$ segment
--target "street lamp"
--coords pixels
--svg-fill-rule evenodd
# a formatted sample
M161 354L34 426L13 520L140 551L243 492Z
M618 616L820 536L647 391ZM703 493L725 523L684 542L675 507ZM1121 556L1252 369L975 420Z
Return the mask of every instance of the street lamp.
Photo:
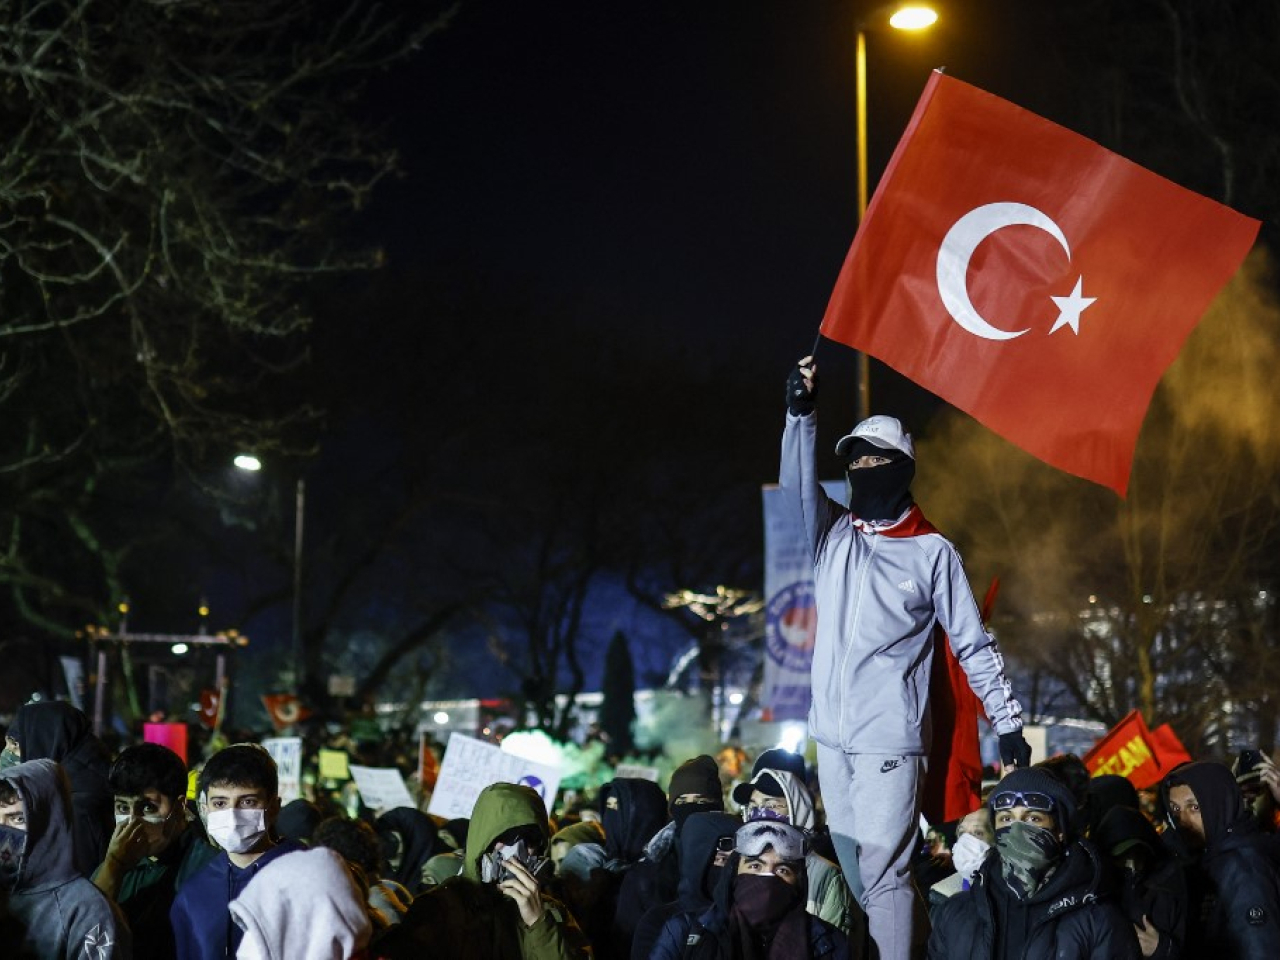
M291 654L294 678L294 694L301 699L305 683L305 662L302 639L303 601L303 552L305 525L305 479L299 476L295 484L295 513L292 582ZM257 457L247 454L236 455L233 461L234 467L250 472L261 471L262 464Z
M886 23L892 28L907 31L919 31L931 26L937 21L937 13L930 7L919 4L896 4L881 7L859 21L857 26L855 70L856 80L857 207L859 227L865 215L868 200L867 71L866 38L868 29ZM868 354L858 351L858 421L864 420L870 416L870 367Z

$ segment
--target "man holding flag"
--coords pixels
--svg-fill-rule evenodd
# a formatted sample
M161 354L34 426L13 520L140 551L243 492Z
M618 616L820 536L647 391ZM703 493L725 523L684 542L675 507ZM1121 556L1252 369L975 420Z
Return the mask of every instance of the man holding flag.
M930 745L929 686L937 627L941 627L1000 738L1002 759L1008 765L1027 766L1031 752L1021 733L1021 707L1012 695L994 639L985 630L955 547L927 521L909 492L916 464L913 441L895 418L877 415L862 422L838 442L835 452L846 460L851 504L848 509L826 496L816 476L815 461L817 370L810 356L795 367L786 385L788 410L782 444L780 486L812 552L817 612L809 732L818 744L818 769L828 820L842 868L852 884L861 880L863 905L882 960L907 960L924 943L924 913L909 874Z

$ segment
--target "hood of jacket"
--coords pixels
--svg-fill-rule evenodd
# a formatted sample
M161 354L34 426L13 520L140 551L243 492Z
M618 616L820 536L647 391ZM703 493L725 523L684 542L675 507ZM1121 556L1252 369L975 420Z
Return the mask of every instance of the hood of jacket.
M25 807L27 840L14 893L30 893L59 886L80 876L75 868L70 788L66 775L56 762L48 759L37 759L23 762L3 772L0 778L13 784Z
M1091 838L1104 856L1119 857L1135 847L1145 847L1149 860L1153 863L1161 857L1163 849L1158 833L1145 815L1136 809L1125 806L1113 806L1102 818Z
M447 851L448 847L440 838L436 823L427 815L416 809L402 807L388 811L374 822L375 831L379 836L383 859L387 861L389 877L405 886L412 892L417 892L422 885L422 869L433 856ZM392 856L398 857L396 869L389 869Z
M232 919L245 932L237 954L270 960L290 960L296 958L352 957L367 946L371 935L371 922L365 900L340 854L326 847L286 853L269 862L229 906Z
M752 777L750 784L754 785L763 777L768 776L780 786L788 805L791 824L804 830L812 830L816 822L816 815L811 793L806 784L789 771L781 770L761 769Z
M1210 852L1228 838L1252 833L1255 829L1253 818L1245 806L1242 793L1229 768L1222 764L1210 761L1187 763L1166 776L1160 787L1161 799L1167 812L1169 791L1172 786L1185 785L1191 789L1199 806L1205 835L1205 851Z
M500 835L515 827L534 825L539 829L545 845L550 835L547 813L541 797L531 787L508 783L495 783L485 788L478 796L468 828L463 876L476 881L480 880L480 860Z
M602 786L600 793L601 818L605 835L605 849L610 859L632 863L640 859L648 842L668 821L667 797L656 782L635 778L618 778ZM609 809L609 798L616 798L616 809Z
M75 793L88 793L104 798L109 807L111 794L107 779L110 763L110 755L105 746L92 731L91 722L82 711L63 701L42 701L23 705L16 713L7 733L20 744L22 760L51 759L63 765Z
M63 701L42 701L23 705L16 713L7 733L19 743L23 760L50 759L63 763L74 757L89 765L99 762L104 765L109 764L109 756L104 746L93 733L90 721L82 711Z
M714 888L707 885L708 874L717 852L717 841L722 837L733 837L742 823L738 818L728 814L717 812L704 812L691 815L686 822L679 838L680 849L679 862L680 876L678 890L680 900L692 904L703 904L709 902Z

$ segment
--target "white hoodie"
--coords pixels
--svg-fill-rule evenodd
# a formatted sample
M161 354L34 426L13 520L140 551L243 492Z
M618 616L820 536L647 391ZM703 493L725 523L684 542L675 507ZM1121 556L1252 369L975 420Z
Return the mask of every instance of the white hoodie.
M287 853L270 862L248 885L242 894L228 905L233 919L245 932L237 954L238 960L349 960L368 945L372 931L367 906L343 858L335 851L325 847Z

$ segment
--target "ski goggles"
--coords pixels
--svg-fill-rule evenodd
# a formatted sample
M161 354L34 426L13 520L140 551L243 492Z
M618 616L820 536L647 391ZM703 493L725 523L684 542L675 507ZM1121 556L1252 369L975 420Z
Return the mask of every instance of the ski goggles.
M787 823L770 820L755 820L746 823L736 831L734 849L739 855L747 857L760 857L768 847L773 849L779 858L788 861L804 860L808 838L804 831Z
M1012 809L1016 807L1023 807L1029 810L1041 812L1053 812L1056 807L1055 801L1049 794L1038 791L1010 791L1006 790L993 793L990 798L990 806L993 811L1000 811Z

